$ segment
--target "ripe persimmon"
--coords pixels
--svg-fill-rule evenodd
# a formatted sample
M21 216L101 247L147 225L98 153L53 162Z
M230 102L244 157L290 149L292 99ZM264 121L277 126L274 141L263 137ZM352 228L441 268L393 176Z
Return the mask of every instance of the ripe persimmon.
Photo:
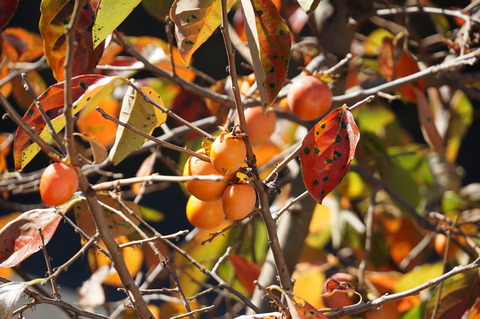
M210 201L203 201L193 196L190 196L187 202L186 209L186 216L189 222L194 226L201 229L207 229L216 227L221 224L225 217L222 206L222 200Z
M273 164L267 168L263 168L264 165L269 162L272 158L281 153L281 148L274 143L270 141L270 142L253 147L253 151L256 157L256 161L257 167L261 170L259 173L259 177L264 180L270 173L273 169L275 165Z
M48 166L44 171L40 179L40 184L39 188L41 197L45 204L52 206L60 205L70 199L77 189L78 187L78 176L76 171L73 167L63 163L55 163Z
M241 137L235 136L232 133L222 132L211 145L210 156L213 166L217 171L223 175L229 175L237 171L245 161L246 155L246 146L244 141Z
M277 118L275 112L271 109L266 110L260 106L252 107L245 110L245 117L250 143L255 146L267 143L275 129ZM238 125L238 116L234 123Z
M253 186L247 183L238 183L229 185L225 190L222 196L223 210L226 216L227 217L233 220L243 219L245 217L252 211L255 206L256 200L256 192Z
M435 251L436 251L438 255L442 257L444 256L446 251L447 241L448 237L443 234L439 233L435 236L434 245ZM457 245L452 241L450 241L448 249L447 258L451 258L455 257L457 253L460 249L461 248Z
M323 115L330 109L332 102L332 92L328 85L314 76L310 75L307 75L293 82L287 94L287 101L290 111L300 119L307 121L316 119Z
M191 194L201 200L206 201L212 201L220 199L225 188L227 185L224 181L195 180L185 182L186 187ZM190 156L185 164L183 172L183 176L202 175L219 175L219 172L216 170L211 162L207 162L195 156ZM205 149L201 149L196 153L206 155Z

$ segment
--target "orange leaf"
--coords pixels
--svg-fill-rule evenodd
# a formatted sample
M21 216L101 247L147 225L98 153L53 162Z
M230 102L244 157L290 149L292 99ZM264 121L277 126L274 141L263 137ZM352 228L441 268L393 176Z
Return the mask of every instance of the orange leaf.
M247 289L251 295L255 289L254 281L257 280L260 274L260 267L256 264L247 260L243 257L238 255L229 255L229 259L232 263L238 278Z
M39 23L40 30L43 40L45 55L55 77L60 83L64 78L64 66L66 54L66 41L65 32L67 24L70 22L71 16L75 2L66 0L43 0L41 3L41 15ZM92 73L100 58L104 49L104 45L100 45L93 49L92 31L98 0L88 0L82 8L75 31L75 42L74 63L72 63L72 76L84 74Z

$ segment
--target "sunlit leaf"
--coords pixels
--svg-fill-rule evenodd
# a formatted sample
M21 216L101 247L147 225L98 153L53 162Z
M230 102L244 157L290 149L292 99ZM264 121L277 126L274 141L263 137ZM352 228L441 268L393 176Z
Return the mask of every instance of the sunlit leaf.
M7 41L14 47L18 54L18 62L27 62L32 61L37 59L43 55L42 39L40 35L28 31L22 28L17 27L13 28L8 28L4 30L2 35L3 39Z
M98 8L93 29L93 42L94 48L97 48L102 41L121 24L139 3L142 0L100 0L100 4Z
M383 38L388 37L393 38L393 37L392 33L391 33L385 29L381 28L378 28L371 32L368 36L364 43L365 54L369 56L373 56L377 55L380 51L380 47L382 43Z
M149 134L157 127L164 123L167 117L165 113L153 105L145 101L144 97L131 87L129 87L123 101L122 107L119 120L132 126L140 130L145 133ZM132 152L140 148L147 139L121 126L117 128L117 134L115 142L110 152L110 158L115 165L120 162ZM146 87L141 87L142 91L146 94L153 100L163 106L162 98L152 88Z
M443 265L440 263L436 263L432 264L426 263L407 273L403 275L395 286L394 291L396 293L408 290L425 283L443 274Z
M387 81L391 81L400 78L416 73L420 71L417 61L406 47L398 47L400 46L395 38L389 37L384 37L382 43L377 60L378 60L379 69L381 73ZM425 79L421 79L412 83L401 86L399 89L403 97L409 101L416 102L416 96L412 89L412 88L416 88L423 92L426 88L426 84Z
M425 318L431 318L433 310L437 301L438 294L441 293L440 299L438 303L437 316L438 318L447 319L455 319L460 317L459 315L464 313L470 309L479 295L480 295L480 283L478 270L473 270L453 276L445 281L441 290L435 289L434 293L427 303Z
M170 11L170 17L175 25L175 33L180 53L185 65L189 66L191 62L191 58L193 54L213 33L220 25L222 21L221 0L175 0ZM228 13L235 1L231 0L227 0L226 7Z
M152 153L144 160L138 169L136 175L136 177L144 177L152 174L157 155L156 153ZM131 185L132 192L136 195L140 194L141 188L143 183L139 182Z
M17 8L19 1L20 0L0 0L0 8L2 8L0 12L0 31L3 30L13 16Z
M465 94L459 90L452 97L450 104L450 120L445 139L446 141L446 157L449 162L453 163L456 159L463 139L471 125L474 117L473 114L473 105Z
M42 242L39 230L41 230L46 245L53 236L62 217L53 207L48 209L36 209L25 212L10 222L1 229L0 234L0 267L12 267L17 265L32 254L41 249Z
M297 1L304 11L309 14L310 13L312 13L317 7L321 0L297 0Z
M74 101L73 109L72 113L75 114L84 108L90 105L97 105L105 98L109 96L113 91L123 80L113 77L106 77L99 75L82 75L72 79L72 97ZM51 85L38 99L49 117L56 132L59 132L65 125L65 119L63 115L64 101L64 82ZM23 169L34 157L40 150L39 146L35 143L33 143L27 133L19 127L16 132L14 146L14 154L15 168L19 170ZM47 142L51 142L52 138L45 122L35 104L32 104L26 112L23 119L29 126L34 128L37 133Z
M94 107L101 107L106 113L114 118L118 118L120 110L120 102L116 99L110 96L105 96L105 97L100 104L90 104L93 106L85 108L81 111L76 122L79 132L96 138L98 142L106 146L114 142L118 125L114 122L103 117L101 113L97 111Z
M172 70L172 66L171 62L172 56L175 63L175 73L179 76L190 82L195 79L196 75L194 71L187 68L181 63L182 57L178 48L174 46L171 53L167 42L159 38L147 36L141 36L137 37L126 37L127 42L136 50L140 52L145 59L164 70L171 72Z
M211 242L201 245L202 241L210 237L210 234L228 226L232 222L225 220L221 225L216 228L207 230L200 230L193 240L187 242L180 247L205 267L209 269L213 266L216 261L216 259L222 255L228 245L228 237L229 231L225 232L223 236L218 236ZM177 254L174 259L175 268L180 270L178 277L178 282L187 297L192 296L203 288L203 282L207 280L209 277L196 267L192 267L191 263L190 263Z
M93 136L77 133L75 133L76 136L80 136L85 142L89 143L90 147L93 157L93 162L97 164L101 163L106 159L108 158L108 152L105 146L97 140L97 138Z
M5 78L10 72L7 62L17 62L18 58L18 54L14 47L7 41L2 37L0 39L1 43L0 60L5 62L0 65L0 79ZM0 87L0 93L7 97L9 96L12 90L12 82L8 82Z
M417 103L418 116L420 123L423 136L427 142L431 150L439 154L443 155L445 151L443 145L443 140L435 124L435 121L433 113L430 108L427 98L423 92L415 87L411 87L412 92L414 93L415 99Z
M324 197L339 184L348 171L350 163L354 156L356 147L360 134L352 115L345 105L334 110L325 117L310 130L303 140L300 156L300 160L303 178L306 188L314 199L321 203Z
M139 224L139 220L132 216L131 211L135 212L138 216L142 216L142 211L138 205L129 201L124 201L120 202L108 195L102 194L97 194L98 201L101 203L105 219L110 231L114 237L131 234L135 231L130 223L137 225ZM74 213L78 227L82 229L87 235L92 236L96 233L96 226L89 210L85 199L80 199L73 204ZM116 212L120 212L130 220L129 223Z
M294 273L292 274L292 278L295 279L295 283L293 291L296 295L302 297L302 299L307 300L310 304L316 308L323 308L324 306L322 299L322 289L312 289L312 287L323 287L325 282L325 274L323 268L319 264L312 262L303 262L296 265Z
M33 102L32 96L25 90L23 81L19 76L11 80L12 86L12 94L15 100L19 107L23 110L27 110ZM42 77L38 71L34 70L27 73L26 74L28 80L32 90L36 96L38 96L47 89L47 85Z
M89 250L89 262L92 269L95 270L106 266L110 268L106 277L105 277L103 283L118 287L122 287L122 283L118 274L114 268L109 266L112 264L112 260L103 253L104 252ZM135 276L141 268L143 261L144 257L143 252L139 247L133 246L122 247L121 249L123 257L125 261L126 266L131 276ZM129 239L125 236L121 236L114 239L119 244L125 244L129 242ZM105 248L104 242L100 241L100 245Z
M39 27L43 40L45 54L48 63L58 83L64 79L64 66L66 54L66 41L65 30L70 21L75 1L63 0L43 0L41 4L41 15L39 23ZM99 46L94 49L92 39L92 27L94 20L96 8L99 0L88 0L82 8L75 31L75 41L77 44L75 47L72 66L72 76L91 73L97 64L103 52L103 46Z
M0 318L13 318L13 313L15 309L16 304L20 297L23 293L24 289L28 286L26 282L9 282L0 285Z
M249 47L253 62L253 66L262 104L265 107L270 106L283 86L286 79L290 57L291 38L289 29L281 17L273 2L269 0L241 0L242 10L245 22L245 29L248 40Z
M247 289L250 294L252 294L255 288L255 284L254 283L258 278L260 274L260 267L256 264L247 260L247 259L239 255L233 254L228 257L234 268L235 274L240 281Z
M173 0L157 1L159 0L142 0L141 3L147 13L154 17L158 20L162 22L166 21L165 20L165 18L169 13L169 11L173 3Z

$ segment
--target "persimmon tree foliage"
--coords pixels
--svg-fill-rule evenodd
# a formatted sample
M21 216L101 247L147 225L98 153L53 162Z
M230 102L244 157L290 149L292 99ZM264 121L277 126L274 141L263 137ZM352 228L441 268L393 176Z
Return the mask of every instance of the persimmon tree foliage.
M479 110L480 4L476 1L441 1L313 0L197 0L154 1L150 0L42 0L37 32L9 24L13 16L23 14L18 0L0 0L1 55L0 72L0 103L3 107L0 131L0 318L29 317L45 304L61 309L66 317L109 318L256 317L281 318L477 318L480 311L480 249L479 245L480 187L458 163L461 149L468 149L468 157L479 154L465 139ZM134 36L118 30L135 9L151 14L166 37ZM200 66L195 60L212 37L221 38L223 45L208 48L225 54L228 77L208 73L219 62L207 55ZM74 264L88 272L90 278L77 288L78 300L70 303L62 299L63 279L75 275ZM71 229L78 244L72 245L65 263L51 258L60 227ZM33 254L44 255L45 276L31 279L21 268ZM176 198L182 198L181 209L167 209ZM114 287L118 289L116 297L107 292Z

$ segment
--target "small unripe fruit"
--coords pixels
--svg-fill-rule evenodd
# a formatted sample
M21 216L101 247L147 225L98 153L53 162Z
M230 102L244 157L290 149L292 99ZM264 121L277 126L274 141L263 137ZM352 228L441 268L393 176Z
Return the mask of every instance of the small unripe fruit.
M287 101L290 111L300 119L307 121L316 119L323 115L330 109L332 102L332 92L328 85L312 75L307 75L293 82L287 94Z
M242 138L234 136L230 133L224 132L217 137L211 146L210 153L210 158L216 170L223 175L229 175L236 172L244 162L246 157L246 145Z
M186 209L186 215L189 222L194 226L201 229L207 229L219 226L225 218L225 215L223 211L222 204L222 200L211 201L209 202L203 201L193 196L190 196L187 202Z
M256 200L256 193L254 187L249 184L245 183L240 183L238 184L232 184L227 187L224 192L222 196L223 210L226 216L227 217L233 220L243 219L252 211L255 206Z
M78 187L78 176L76 170L72 167L63 163L55 163L48 166L44 171L40 179L40 195L45 204L52 206L60 205L70 199L77 189Z

